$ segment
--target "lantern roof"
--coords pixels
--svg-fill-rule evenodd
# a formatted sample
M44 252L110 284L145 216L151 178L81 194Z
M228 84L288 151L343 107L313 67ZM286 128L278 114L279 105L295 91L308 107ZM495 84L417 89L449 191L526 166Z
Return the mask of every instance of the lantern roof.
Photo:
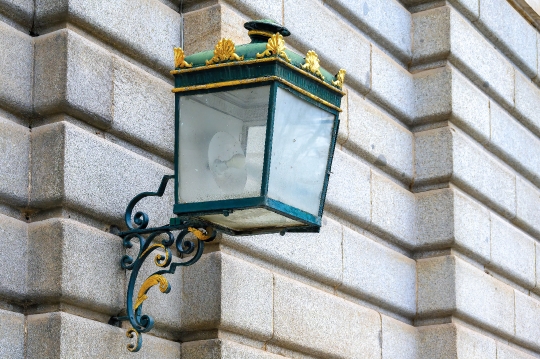
M224 38L219 41L213 50L208 50L186 56L181 48L175 48L175 70L170 72L176 75L181 73L212 68L255 63L276 60L303 73L311 78L324 83L342 94L342 88L346 70L341 69L335 76L320 66L318 56L312 49L304 56L285 48L285 38L291 34L287 28L269 19L246 22L244 25L251 39L250 43L236 46L232 40Z

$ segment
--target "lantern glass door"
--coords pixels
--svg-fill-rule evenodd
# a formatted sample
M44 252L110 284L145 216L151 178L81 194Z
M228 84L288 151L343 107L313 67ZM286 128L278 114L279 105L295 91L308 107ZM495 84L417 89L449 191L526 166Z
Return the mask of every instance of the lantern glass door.
M263 171L266 131L270 93L270 86L256 87L184 96L180 97L180 117L178 129L178 203L194 203L253 197L260 197Z
M276 97L269 182L268 187L268 197L308 213L318 217L321 204L321 198L323 191L332 139L335 115L326 111L278 86Z

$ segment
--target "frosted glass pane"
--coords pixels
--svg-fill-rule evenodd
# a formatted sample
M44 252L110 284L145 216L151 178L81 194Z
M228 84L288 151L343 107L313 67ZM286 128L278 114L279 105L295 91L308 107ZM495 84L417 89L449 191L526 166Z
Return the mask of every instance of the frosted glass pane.
M269 197L317 216L319 209L322 190L324 182L334 121L334 115L323 110L283 89L278 88L274 122L274 130L272 142L272 151L268 192Z
M179 150L179 203L188 203L260 196L261 187L270 86L180 97Z
M227 217L221 214L202 216L201 218L213 223L235 230L274 228L281 228L304 225L304 224L263 208L256 208L252 209L240 210L230 213Z

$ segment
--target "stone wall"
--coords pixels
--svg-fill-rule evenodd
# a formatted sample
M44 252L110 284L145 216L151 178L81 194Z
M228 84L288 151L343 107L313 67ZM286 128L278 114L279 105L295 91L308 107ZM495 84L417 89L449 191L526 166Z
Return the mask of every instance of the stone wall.
M230 358L276 358L488 359L540 357L540 203L540 34L505 0L323 0L0 0L0 245L0 358ZM162 175L173 173L174 106L172 88L173 47L183 45L188 54L212 48L221 37L229 37L238 44L248 42L244 21L268 17L283 23L292 33L286 45L300 53L316 50L324 67L334 72L342 67L348 70L340 131L321 233L242 237L220 236L198 263L169 277L173 289L166 296L153 289L144 307L156 320L156 327L137 355L126 351L125 329L106 324L111 316L120 314L125 304L126 275L118 263L125 252L119 238L109 233L112 225L121 227L124 207L139 192L156 190ZM169 190L163 199L143 203L156 225L169 221L173 196Z

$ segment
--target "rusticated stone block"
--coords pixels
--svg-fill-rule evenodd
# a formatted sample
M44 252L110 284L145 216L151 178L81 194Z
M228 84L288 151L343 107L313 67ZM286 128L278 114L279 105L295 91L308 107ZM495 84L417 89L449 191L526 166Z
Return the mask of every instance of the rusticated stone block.
M349 148L363 157L376 166L394 175L401 180L405 182L411 181L413 176L413 149L414 137L412 133L379 110L370 104L355 92L349 90L349 133L347 142L345 147Z
M0 244L3 248L0 252L0 268L3 268L0 272L0 297L5 300L22 304L26 298L28 289L27 287L28 281L27 277L28 257L28 232L26 223L4 215L0 214Z
M344 227L343 240L343 284L338 289L345 291L383 306L389 307L393 311L405 316L412 317L416 314L416 262L409 258L373 241L358 233Z
M27 316L27 322L28 337L27 344L27 358L49 358L68 359L77 358L81 359L112 358L126 359L135 358L152 358L175 359L180 358L180 343L174 342L143 334L143 346L138 353L129 352L126 347L132 339L126 338L126 330L88 319L61 312L54 312Z
M414 43L413 64L420 64L431 61L447 59L478 86L509 108L514 106L514 69L511 63L496 49L469 23L456 11L447 5L413 14Z
M29 285L29 298L32 302L43 303L56 303L61 302L83 307L111 315L117 315L124 306L125 301L124 280L124 271L120 266L120 261L124 252L120 238L72 220L64 219L51 219L29 224L29 257L32 261L28 271Z
M489 337L455 324L438 325L419 327L419 354L418 358L427 359L494 359L498 358L496 350L497 342Z
M353 304L335 296L304 285L281 276L276 275L274 286L274 332L271 342L281 346L321 357L344 358L352 358L357 357L376 358L381 357L380 335L381 331L381 319L377 312Z
M261 258L271 263L332 286L336 286L341 283L343 267L342 232L342 226L330 218L323 217L323 224L319 233L296 233L290 232L282 237L277 234L250 236L231 236L223 234L220 243L256 257ZM325 260L321 262L320 255L320 248L324 248Z
M3 59L0 63L0 81L2 85L0 88L0 105L7 108L11 111L24 115L30 114L32 110L32 102L33 84L32 77L34 62L34 45L31 37L0 21L0 48L2 48ZM16 6L14 2L9 3ZM0 2L5 4L5 1Z
M111 132L160 154L166 157L172 161L174 154L174 140L175 134L174 123L174 95L171 91L172 85L155 77L122 59L113 57L114 74L113 99L114 111L112 117L112 123Z
M65 112L79 118L83 119L100 128L109 128L112 120L113 66L112 56L102 48L70 30L62 29L37 38L35 45L34 92L37 94L34 99L34 109L36 113L43 116Z
M528 179L540 186L540 139L518 121L501 108L492 102L490 106L491 112L490 131L491 133L489 145L490 149L513 167L519 170Z
M408 248L414 248L416 245L415 226L416 210L416 202L415 195L382 176L372 172L371 183L371 202L372 206L371 217L372 215L371 227L375 231Z
M417 328L386 316L382 315L382 359L413 359L420 358L418 355L418 342L419 340Z
M515 110L522 121L538 136L540 135L540 90L536 85L532 83L530 79L517 72L516 71L515 80Z
M411 122L415 115L414 103L415 93L413 76L385 53L372 45L371 62L371 90L367 96L377 103L379 103L387 108L401 120L407 123Z
M2 169L0 172L0 199L4 202L8 203L13 206L21 207L25 207L28 202L29 183L28 183L30 144L30 130L27 128L4 119L0 118L0 166Z
M418 316L424 318L446 315L455 315L501 335L514 336L514 290L496 279L458 258L454 256L446 256L420 260L417 262L418 278Z
M527 288L534 288L536 280L536 266L535 243L534 239L523 232L510 223L491 213L491 256L490 267L494 267L502 274L507 276Z
M445 127L422 132L416 134L416 150L415 155L417 179L416 183L420 185L450 181L457 184L466 189L476 197L489 205L507 218L512 218L516 216L516 176L501 163L490 156L487 151L473 141L469 140L464 134L454 127Z
M34 4L33 0L2 0L0 3L0 13L13 20L17 23L21 25L28 33L32 26L32 20L34 8Z
M355 30L343 22L340 18L329 11L317 0L285 0L283 5L284 13L283 24L291 31L292 36L286 39L298 49L305 53L309 50L315 50L321 59L321 65L333 73L337 73L341 67L347 70L347 82L350 86L363 93L370 89L370 53L371 49L370 43ZM344 41L346 38L347 46L336 47L335 45Z
M271 272L221 252L215 252L203 256L196 266L185 268L183 276L182 329L186 331L217 329L221 329L243 334L255 339L266 340L272 338L273 276Z
M339 10L340 14L348 18L359 28L372 38L376 39L383 47L391 50L397 57L406 62L411 58L411 13L398 2L390 0L389 1L373 0L364 1L361 5L354 0L332 0L327 2L333 7Z
M0 310L0 358L21 359L25 358L25 318L23 314L2 310Z
M537 76L537 63L536 30L529 22L522 17L508 1L504 0L481 0L479 10L480 16L478 22L474 24L479 27L486 36L510 59L515 63L531 78Z
M540 318L540 302L536 299L530 296L524 294L516 290L515 293L515 311L516 315L515 324L516 325L515 332L516 339L524 343L529 347L535 350L539 350L540 346L540 328L537 323Z
M221 339L210 339L212 340L207 340L188 342L182 343L182 359L206 359L210 358L215 359L281 359L284 357L277 355L275 355L263 350L254 348L227 340Z
M416 227L418 244L419 248L428 250L452 248L456 248L483 263L487 263L491 260L490 233L490 212L485 208L471 199L459 190L452 188L424 192L416 194L417 204L417 217Z
M64 206L71 207L97 218L121 225L126 206L133 197L139 193L147 191L155 192L159 186L163 175L173 173L173 170L164 167L93 134L66 122L59 122L32 129L32 182L31 205L41 208ZM141 201L134 211L143 210L150 216L150 225L162 225L169 222L173 200L173 185L169 184L163 198L154 197Z
M518 176L516 183L517 211L517 217L513 220L519 225L527 229L528 231L533 233L537 239L540 238L540 190L523 179Z
M370 188L370 172L369 167L341 151L336 150L334 154L331 173L328 186L325 207L330 210L334 211L356 223L369 223L370 219L370 203L371 199ZM351 176L355 181L350 180Z
M114 48L138 59L159 71L166 73L173 67L174 61L172 48L180 45L181 23L181 18L180 14L159 1L149 0L118 0L113 2L106 0L81 1L73 0L36 0L35 5L35 26L38 33L56 24L66 22L73 23L106 42L112 44Z

